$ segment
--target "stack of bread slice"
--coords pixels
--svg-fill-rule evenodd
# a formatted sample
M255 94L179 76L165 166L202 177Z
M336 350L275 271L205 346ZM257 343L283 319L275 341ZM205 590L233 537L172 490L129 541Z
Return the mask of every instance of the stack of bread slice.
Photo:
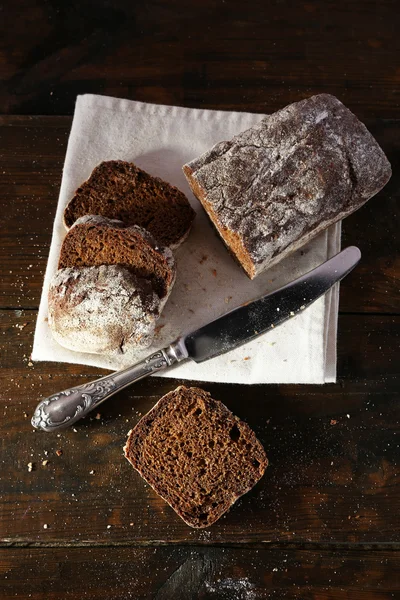
M175 280L176 268L172 251L187 237L195 215L185 195L175 187L141 170L133 164L122 161L107 161L97 166L87 181L81 185L65 209L64 220L68 231L61 248L58 269L51 282L48 296L49 322L54 338L63 346L75 351L113 355L148 346L152 343L157 320L171 292Z

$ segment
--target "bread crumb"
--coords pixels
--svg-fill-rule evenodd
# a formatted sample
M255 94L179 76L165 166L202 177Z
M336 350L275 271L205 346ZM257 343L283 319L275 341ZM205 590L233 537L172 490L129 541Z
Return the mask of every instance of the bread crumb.
M130 526L134 526L134 523L132 522L131 521Z
M331 425L335 425L339 422L337 420L333 419L331 419L330 424Z
M290 311L290 316L295 316L295 313L292 311Z
M31 462L29 462L27 466L28 468L28 472L32 472L34 468L34 464Z
M28 415L25 411L23 414L24 418L28 418Z
M44 529L48 529L49 525L48 527L48 524L44 524L43 527Z
M94 475L95 473L94 469L93 471L92 469L89 473L90 475Z
M57 449L55 452L58 457L60 457L63 453L62 449Z
M43 460L42 463L42 465L45 466L50 462L46 459L47 460Z
M249 356L247 356L242 359L245 361L249 360L252 358Z
M101 414L99 413L97 413L95 417L96 420L100 420L101 418Z
M30 360L28 363L28 367L29 365L30 367L34 365L33 364Z
M107 525L107 529L110 529L111 527L111 525Z
M301 308L299 309L304 310L306 308L305 305L303 305L299 307Z

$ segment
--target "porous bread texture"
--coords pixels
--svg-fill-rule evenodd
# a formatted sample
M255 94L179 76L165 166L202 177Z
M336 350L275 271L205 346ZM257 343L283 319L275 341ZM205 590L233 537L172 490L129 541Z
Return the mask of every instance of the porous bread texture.
M391 175L391 167L384 153L365 125L336 98L327 94L320 94L290 105L265 118L258 124L228 141L220 142L207 152L184 166L183 170L195 195L202 204L225 244L251 279L269 268L305 244L327 227L358 209L387 183Z
M177 513L190 527L203 528L212 525L234 504L238 498L250 490L262 477L268 463L264 449L249 426L231 413L222 402L212 399L209 393L199 388L181 386L162 397L154 407L130 432L124 451L126 457L132 465L153 488Z
M101 162L93 171L88 180L79 187L67 206L64 213L64 221L67 228L71 227L78 218L86 214L94 214L122 221L127 225L137 225L149 231L160 244L174 248L184 241L190 230L195 214L185 195L175 187L157 177L152 176L131 163L119 160Z
M160 315L162 302L151 286L150 282L137 277L125 268L117 265L95 267L65 268L58 270L50 285L48 300L48 319L55 340L63 346L74 351L111 355L128 353L131 349L150 346L153 338L156 322Z
M120 221L108 219L97 215L87 215L78 219L66 236L62 245L58 266L59 268L96 266L117 264L128 269L138 277L148 279L161 299L169 294L175 279L175 263L172 252L169 248L159 246L151 234L147 231L137 226L128 227Z

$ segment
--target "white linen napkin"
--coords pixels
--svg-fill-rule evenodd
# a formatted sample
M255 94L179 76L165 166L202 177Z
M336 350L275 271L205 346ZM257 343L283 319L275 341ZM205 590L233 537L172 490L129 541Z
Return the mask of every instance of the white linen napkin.
M198 201L193 197L182 171L182 165L197 157L217 142L226 140L257 123L264 117L260 114L204 110L149 104L94 95L78 96L65 161L61 187L36 327L32 356L35 361L54 361L85 364L116 370L167 345L182 333L191 331L243 303L272 291L311 269L340 251L341 223L331 227L302 249L251 281L231 257L215 233ZM54 341L47 320L47 294L50 281L56 270L60 247L66 232L62 220L63 210L79 185L88 178L94 167L102 161L114 159L132 161L145 170L175 185L187 195L197 214L189 239L176 251L178 273L175 286L159 322L158 332L152 346L134 356L109 358L93 354L77 353L63 348ZM200 364L189 361L163 372L162 376L205 381L240 383L322 383L336 381L336 339L339 289L337 284L331 291L299 315L275 329L231 352Z

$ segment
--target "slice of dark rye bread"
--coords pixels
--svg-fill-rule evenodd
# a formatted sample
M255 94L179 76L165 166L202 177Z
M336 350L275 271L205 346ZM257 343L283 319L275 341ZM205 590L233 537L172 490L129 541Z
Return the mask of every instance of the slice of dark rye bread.
M261 479L268 464L264 449L249 426L231 413L222 402L212 399L209 393L199 388L181 386L162 397L149 413L143 417L131 431L124 449L126 458L140 474L189 526L196 528L208 527L220 518L234 503L238 498L247 492Z
M195 213L185 195L175 187L157 177L152 176L131 163L119 160L101 162L93 171L89 179L80 186L66 208L64 214L65 227L70 228L77 219L87 214L100 215L108 218L121 220L127 225L137 225L144 228L150 232L160 244L174 248L178 246L188 235Z
M175 264L171 249L158 246L152 235L145 230L137 226L128 227L120 221L108 219L97 215L86 215L77 220L66 236L61 249L58 268L85 267L108 265L119 265L131 271L136 276L149 280L152 284L153 288L160 298L167 298L175 279Z

